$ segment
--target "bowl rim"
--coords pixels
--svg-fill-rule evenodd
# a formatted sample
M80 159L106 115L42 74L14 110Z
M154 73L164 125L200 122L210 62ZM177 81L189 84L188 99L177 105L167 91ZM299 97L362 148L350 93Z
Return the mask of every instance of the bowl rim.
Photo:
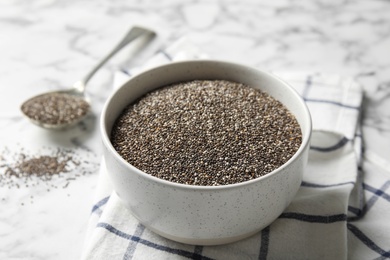
M299 93L289 84L276 75L266 71L253 67L239 63L212 59L196 59L198 60L175 61L145 70L135 75L120 85L120 87L113 91L106 100L100 115L100 134L103 144L112 156L124 166L142 177L154 182L177 189L183 189L209 191L214 190L239 188L238 187L251 185L269 178L281 172L302 155L302 154L310 144L310 142L312 131L312 119L306 103ZM137 79L157 70L162 70L167 67L190 64L191 63L209 63L222 64L239 67L247 70L259 72L274 79L289 89L292 95L300 104L304 111L304 119L306 122L306 134L302 136L302 142L300 146L293 156L285 163L276 169L262 176L249 180L241 182L223 185L213 186L197 185L177 183L159 178L151 175L137 168L125 160L115 149L112 144L108 133L106 130L105 120L108 108L114 97L118 91L127 85L129 81L137 81Z

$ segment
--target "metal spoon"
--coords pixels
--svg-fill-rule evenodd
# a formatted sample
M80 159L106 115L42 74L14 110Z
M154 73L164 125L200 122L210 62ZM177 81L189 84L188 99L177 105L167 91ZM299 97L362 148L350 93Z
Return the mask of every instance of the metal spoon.
M84 119L90 109L89 100L86 98L85 93L86 85L95 73L113 56L126 45L141 37L145 37L145 40L150 40L155 37L156 33L148 29L136 26L130 29L130 30L111 52L106 55L84 78L74 83L73 87L69 89L49 92L33 97L27 100L22 104L21 109L24 115L33 123L41 127L49 129L62 129L74 125ZM58 114L67 113L71 110L73 114L67 115L67 118ZM65 109L57 109L59 102L63 105ZM55 110L51 109L51 105L57 108ZM143 46L136 46L139 48ZM82 107L76 107L80 105Z

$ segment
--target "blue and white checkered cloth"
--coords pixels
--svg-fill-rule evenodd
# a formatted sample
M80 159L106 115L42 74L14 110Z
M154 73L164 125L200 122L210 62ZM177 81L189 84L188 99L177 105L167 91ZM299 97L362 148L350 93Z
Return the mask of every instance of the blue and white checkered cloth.
M390 258L390 224L388 220L390 215L390 175L376 174L364 176L361 165L362 149L362 137L360 133L359 121L362 99L362 89L353 80L334 75L299 73L275 73L296 88L306 101L312 115L314 129L308 164L301 187L292 203L279 217L276 221L254 236L238 242L219 246L191 246L171 241L153 233L139 223L121 203L113 190L103 159L96 194L96 201L92 208L82 259L254 259L381 259ZM161 51L146 64L144 68L176 60L204 58L196 48L185 40L181 40L168 49ZM115 86L119 85L137 71L126 71L115 76Z

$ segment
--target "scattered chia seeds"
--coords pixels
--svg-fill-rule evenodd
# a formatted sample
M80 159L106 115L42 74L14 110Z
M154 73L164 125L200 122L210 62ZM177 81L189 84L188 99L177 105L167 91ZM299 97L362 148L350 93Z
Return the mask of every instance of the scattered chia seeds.
M21 109L24 114L31 119L47 125L61 125L75 122L76 121L86 115L89 110L89 104L83 98L68 94L62 93L48 93L33 98L27 101L22 105Z
M295 154L301 144L301 129L295 118L281 103L265 93L240 83L221 80L207 81L203 79L167 86L151 92L127 107L115 122L111 136L111 141L115 149L124 159L137 168L156 177L173 182L192 185L212 186L232 184L254 179L270 172L281 166Z
M27 152L24 148L20 148L18 152L14 152L6 147L0 152L0 187L17 188L26 188L34 186L38 186L45 184L48 190L58 188L67 188L70 181L74 180L82 175L84 175L96 173L99 166L83 161L77 150L55 149L46 148L44 152L36 153Z

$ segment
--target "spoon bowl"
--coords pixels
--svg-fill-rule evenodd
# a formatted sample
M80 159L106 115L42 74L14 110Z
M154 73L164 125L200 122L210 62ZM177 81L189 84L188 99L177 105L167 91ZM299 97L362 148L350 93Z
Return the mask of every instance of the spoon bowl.
M24 115L34 124L43 128L54 130L57 129L64 129L75 125L84 119L90 113L90 102L85 93L87 83L98 70L112 57L124 47L137 39L144 40L143 44L136 47L140 47L146 46L144 45L156 36L155 32L149 29L137 26L131 28L125 36L110 53L107 54L83 79L76 82L72 88L62 90L47 92L33 97L27 100L21 105L21 109Z
M90 111L90 101L83 92L76 88L70 88L70 89L47 92L33 97L27 100L22 104L21 109L25 116L34 124L43 128L55 130L56 129L65 129L73 126L86 118Z

